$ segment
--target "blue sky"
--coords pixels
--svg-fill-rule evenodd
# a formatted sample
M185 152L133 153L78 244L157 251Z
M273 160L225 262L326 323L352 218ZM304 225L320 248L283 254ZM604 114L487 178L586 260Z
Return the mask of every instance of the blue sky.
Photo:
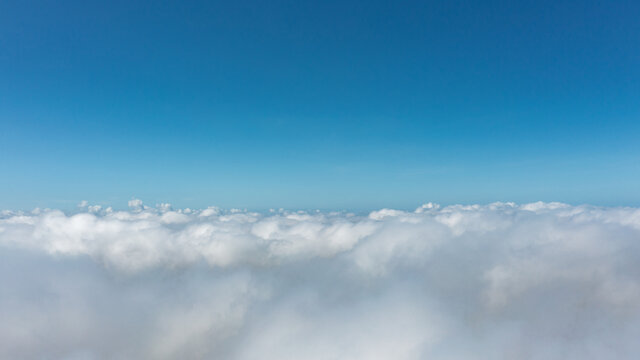
M338 209L413 208L425 202L466 203L552 201L606 205L640 205L640 8L638 1L507 1L501 2L437 1L299 2L277 1L180 2L5 1L0 4L0 208L73 207L81 200L122 207L134 196L148 203L168 202L183 207L221 206L260 209L276 207Z

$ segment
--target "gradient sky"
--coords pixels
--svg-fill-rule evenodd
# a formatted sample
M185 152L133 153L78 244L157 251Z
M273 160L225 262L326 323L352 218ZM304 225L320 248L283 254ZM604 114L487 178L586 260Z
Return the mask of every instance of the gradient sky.
M133 196L150 203L169 202L180 207L315 208L331 209L414 208L425 202L462 203L557 201L603 205L640 205L640 1L279 1L106 1L8 1L0 2L0 208L29 209L37 206L73 209L80 200L123 208Z

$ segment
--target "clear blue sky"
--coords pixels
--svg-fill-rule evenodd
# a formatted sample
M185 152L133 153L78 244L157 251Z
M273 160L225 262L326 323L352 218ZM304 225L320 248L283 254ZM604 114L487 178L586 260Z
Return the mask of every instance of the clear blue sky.
M0 208L73 207L81 200L123 207L134 195L148 203L168 202L181 207L223 206L262 209L273 207L339 209L412 208L429 201L448 203L556 201L610 205L640 205L640 1L221 1L0 1Z

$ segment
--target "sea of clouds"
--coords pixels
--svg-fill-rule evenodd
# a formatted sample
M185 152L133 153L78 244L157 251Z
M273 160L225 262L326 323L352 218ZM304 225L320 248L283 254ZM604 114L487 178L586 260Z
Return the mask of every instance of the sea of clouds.
M0 359L262 359L267 360L398 359L638 359L640 345L640 208L609 208L548 203L439 206L429 203L413 211L384 209L361 215L344 212L294 212L279 210L261 213L213 208L199 210L174 209L164 204L152 208L132 199L128 212L82 203L80 212L68 213L51 209L28 212L0 211Z

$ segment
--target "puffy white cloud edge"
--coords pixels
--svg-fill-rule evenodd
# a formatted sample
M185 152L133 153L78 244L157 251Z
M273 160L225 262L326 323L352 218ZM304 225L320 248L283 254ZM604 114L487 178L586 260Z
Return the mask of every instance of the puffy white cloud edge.
M636 342L640 335L640 209L585 206L550 203L439 206L430 202L413 211L383 209L364 215L341 212L272 211L265 213L209 208L200 210L173 209L167 204L150 207L132 199L129 212L82 203L80 213L67 214L59 210L7 211L0 212L0 316L0 358L149 359L428 359L508 358L529 359L635 358L640 349Z

